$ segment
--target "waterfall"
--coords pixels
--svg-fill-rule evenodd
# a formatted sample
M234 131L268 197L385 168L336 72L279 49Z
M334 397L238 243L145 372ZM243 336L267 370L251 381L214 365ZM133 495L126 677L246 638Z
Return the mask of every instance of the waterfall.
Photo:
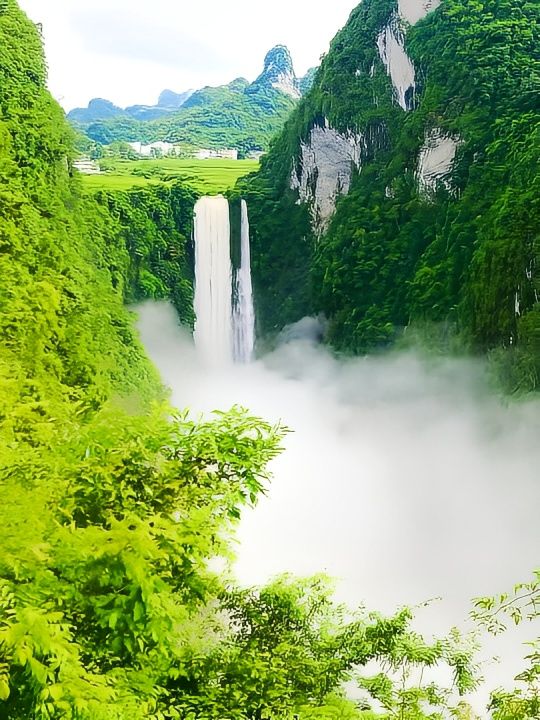
M241 201L240 267L234 272L234 287L231 259L231 230L229 216L229 202L222 196L200 198L195 206L194 238L195 242L195 294L194 307L196 319L194 333L195 344L204 362L214 365L226 365L232 362L245 363L251 361L254 345L254 316L250 262L249 220L246 201Z
M197 349L204 361L213 365L225 365L231 362L233 357L232 304L231 288L232 282L232 271L230 255L230 230L228 201L222 196L200 198L195 206L194 236L195 240L195 294L194 307L196 319L194 333L194 338Z
M249 221L246 201L241 200L241 264L235 275L235 297L233 315L234 347L234 358L237 363L249 363L252 358L254 346L254 313L251 272Z

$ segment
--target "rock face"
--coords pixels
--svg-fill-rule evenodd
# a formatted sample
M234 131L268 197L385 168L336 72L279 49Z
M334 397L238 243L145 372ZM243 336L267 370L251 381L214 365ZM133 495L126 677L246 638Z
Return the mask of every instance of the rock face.
M299 203L309 203L314 230L319 236L325 231L334 212L338 197L349 192L354 168L360 169L364 141L362 136L351 132L343 135L330 127L326 119L324 125L313 127L306 142L301 142L300 155L291 172L290 188L298 191Z
M300 98L301 94L298 81L295 74L292 59L288 48L282 45L278 45L271 49L267 54L265 58L263 71L253 84L253 88L274 88L294 98Z
M415 69L413 64L404 49L405 37L398 15L393 14L387 26L378 34L377 43L379 56L384 65L393 85L397 101L401 108L406 111L413 109L414 105L415 83Z
M346 134L338 133L325 118L324 126L316 126L310 131L308 139L301 143L299 157L293 164L290 181L290 188L298 191L298 203L309 203L315 233L319 236L324 233L335 210L338 197L349 192L354 167L360 170L363 151L368 147L377 148L378 139L352 132ZM397 13L392 13L386 25L377 35L377 47L380 59L393 84L395 99L404 112L414 110L416 85L414 65L405 50L406 25L413 25L439 6L441 0L399 0ZM417 175L420 192L426 198L431 196L440 181L450 190L449 179L459 141L436 129L427 135L420 155ZM317 68L312 69L300 84L296 81L287 49L279 46L268 54L265 64L266 81L275 85L281 83L290 88L305 90L301 84L305 79L307 90L312 85Z
M441 4L441 0L398 0L399 15L412 26L422 19L430 12L436 9Z
M405 51L405 34L407 25L413 25L439 6L442 0L398 0L398 13L393 13L387 25L378 35L377 44L380 58L384 65L393 85L397 101L401 108L406 111L413 109L416 86L415 79L415 67Z
M460 144L460 139L450 135L438 127L426 132L424 144L420 151L417 173L416 174L418 183L419 193L426 199L431 198L439 185L443 185L450 192L452 188L451 181L451 175L457 151Z

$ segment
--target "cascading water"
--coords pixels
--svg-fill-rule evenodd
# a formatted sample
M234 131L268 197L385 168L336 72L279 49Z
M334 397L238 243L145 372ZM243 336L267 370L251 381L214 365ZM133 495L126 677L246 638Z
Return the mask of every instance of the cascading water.
M194 308L196 317L194 339L198 352L206 363L214 365L226 365L232 362L247 363L252 359L254 344L254 316L250 261L249 228L247 205L242 199L241 206L241 243L240 266L234 275L234 289L231 259L231 232L229 216L229 202L222 196L200 198L195 207L194 237L195 241L195 295Z
M230 256L230 230L228 201L222 196L200 198L195 206L194 236L195 240L195 291L194 308L196 317L194 339L198 351L205 362L215 365L227 365L233 360L232 299L231 295L232 271Z
M241 204L241 264L235 275L236 292L233 313L234 349L234 360L239 363L249 363L252 358L254 346L254 312L251 273L250 243L248 211L246 202L242 199Z

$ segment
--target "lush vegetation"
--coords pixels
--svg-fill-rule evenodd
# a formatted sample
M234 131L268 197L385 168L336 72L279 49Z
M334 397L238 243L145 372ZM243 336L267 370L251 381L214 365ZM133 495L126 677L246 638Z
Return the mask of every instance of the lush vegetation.
M525 622L534 623L537 632L540 615L540 571L536 571L533 581L518 583L510 593L504 593L497 597L477 598L472 616L491 633L496 634L506 631L508 624L518 625ZM514 690L498 690L492 694L490 708L494 720L530 720L540 717L540 637L535 637L528 645L527 666L515 679L519 686Z
M271 138L280 130L287 116L295 105L295 100L266 82L249 85L247 81L241 79L220 87L210 87L197 91L176 111L158 119L148 121L138 120L126 114L115 115L108 119L81 123L77 114L73 116L73 125L84 132L89 138L101 144L107 145L115 141L139 141L146 143L161 140L177 144L182 144L197 148L236 148L242 157L250 151L259 151L267 149Z
M392 342L412 323L437 336L447 347L456 335L461 346L476 352L491 352L506 388L518 391L540 386L540 338L539 277L540 175L537 162L540 151L540 118L537 99L540 85L539 4L514 0L449 0L407 32L406 48L416 67L418 87L413 111L403 112L394 101L391 84L377 51L376 38L396 8L395 0L367 0L354 11L346 27L336 36L317 76L312 90L301 102L263 162L261 173L239 185L249 196L256 248L256 282L262 328L268 332L309 312L324 312L329 320L328 340L341 349L360 353ZM290 189L290 172L310 131L324 116L336 130L361 132L365 142L360 173L356 173L349 195L340 200L329 229L319 240L310 227L309 207L297 204L297 192ZM416 170L425 135L435 127L460 140L450 186L441 182L429 199L419 189ZM294 269L294 282L287 281L290 267Z
M172 301L182 322L189 325L193 322L193 264L191 256L191 235L193 207L198 195L192 188L179 183L168 185L160 184L144 188L133 188L124 192L120 190L98 190L92 195L99 215L94 219L102 233L107 236L109 247L116 247L116 254L108 257L114 286L121 290L124 302L129 304L146 299L168 299Z
M259 162L252 160L241 160L211 159L205 160L170 158L150 160L127 160L115 158L101 160L99 164L103 172L98 175L83 175L84 186L91 189L115 190L138 186L142 187L152 184L178 181L190 186L199 194L219 194L232 189L240 178L256 170Z
M214 571L215 559L231 557L230 537L243 507L256 501L268 481L267 464L279 450L283 431L236 409L197 423L171 410L141 347L124 302L178 291L177 306L185 314L189 291L186 249L196 191L180 182L123 192L86 192L72 166L72 138L61 112L45 90L45 67L39 35L12 0L1 0L0 5L0 486L0 716L6 720L262 720L270 717L333 720L426 720L451 716L464 719L473 717L458 695L475 687L474 647L455 631L447 638L426 642L412 630L409 609L387 618L364 610L353 613L335 605L326 580L281 578L262 589L237 589L227 571ZM498 719L535 717L534 696L529 684L527 693L496 696ZM436 666L446 666L451 678L449 687L438 687L426 678ZM363 700L355 704L344 697L343 683L349 679L364 690ZM537 595L534 583L515 599L514 609ZM477 604L482 617L496 610L487 598ZM518 716L506 710L522 700Z

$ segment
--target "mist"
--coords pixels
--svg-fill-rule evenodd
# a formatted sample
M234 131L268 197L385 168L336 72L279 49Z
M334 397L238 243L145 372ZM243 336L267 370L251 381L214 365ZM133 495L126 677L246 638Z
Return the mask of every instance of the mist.
M340 360L315 342L316 328L307 320L285 334L280 347L247 367L205 368L197 357L189 331L179 327L174 310L165 303L148 303L137 308L141 338L171 393L174 406L191 408L193 415L240 405L268 421L281 421L293 431L286 437L284 452L272 464L273 480L255 509L246 510L238 531L236 574L241 583L254 586L286 571L302 576L324 572L336 579L336 597L352 607L362 604L385 613L435 597L443 598L418 614L418 628L425 632L444 633L454 625L465 627L472 597L499 593L528 578L539 564L540 528L538 521L540 449L540 402L505 403L490 392L483 364L464 360L428 359L411 352L376 357ZM524 654L515 635L487 643L484 660L495 652L506 658L503 663L485 668L491 687L510 684ZM530 626L520 631L523 638L535 636Z

